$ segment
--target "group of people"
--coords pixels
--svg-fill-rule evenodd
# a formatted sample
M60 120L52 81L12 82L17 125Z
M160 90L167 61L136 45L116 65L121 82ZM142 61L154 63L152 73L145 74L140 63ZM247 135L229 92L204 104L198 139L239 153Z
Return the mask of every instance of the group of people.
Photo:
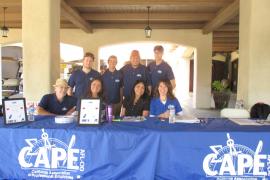
M132 50L129 63L127 64L119 70L116 69L117 61L117 57L113 55L108 58L108 69L101 75L95 70L92 67L95 58L92 53L86 53L83 59L83 64L82 68L73 72L68 81L59 78L54 85L55 93L44 95L41 100L37 108L38 114L45 115L69 115L80 108L80 100L83 98L100 98L105 106L109 104L113 106L113 112L115 116L154 116L162 118L169 118L169 112L168 107L172 104L175 108L175 113L177 114L181 113L182 109L179 102L172 92L175 87L175 78L171 67L162 58L165 49L160 45L154 46L154 55L155 61L149 63L147 67L140 63L140 54L138 50Z

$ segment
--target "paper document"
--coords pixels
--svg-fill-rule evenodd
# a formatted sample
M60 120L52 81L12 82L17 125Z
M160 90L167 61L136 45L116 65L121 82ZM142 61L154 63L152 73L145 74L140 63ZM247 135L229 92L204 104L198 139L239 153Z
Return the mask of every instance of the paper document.
M141 116L127 116L123 117L122 121L131 122L140 122L145 120L145 117Z
M74 116L70 115L71 116L65 115L61 116L56 116L55 119L55 123L59 124L63 124L70 123L74 122L75 118Z
M230 120L235 123L241 125L250 125L259 126L266 125L270 125L270 122L268 121L258 120L258 121L250 119L233 118L232 118Z
M197 118L191 115L179 115L174 118L176 118L175 121L177 123L200 123L200 120Z

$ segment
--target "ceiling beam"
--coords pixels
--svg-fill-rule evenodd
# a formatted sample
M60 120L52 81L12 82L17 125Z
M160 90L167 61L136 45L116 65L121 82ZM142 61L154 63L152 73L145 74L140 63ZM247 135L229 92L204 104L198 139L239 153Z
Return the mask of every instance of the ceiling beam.
M218 42L230 43L234 42L237 43L239 42L239 39L238 38L230 37L224 37L226 38L222 37L215 37L217 38L213 38L213 42L215 43L215 42L219 43Z
M239 14L239 3L240 5L239 1L241 0L235 0L234 2L230 4L226 7L222 9L217 13L216 17L206 24L203 29L203 34L207 34L217 29Z
M81 29L85 32L88 33L92 33L93 30L92 29L91 25L83 18L81 16L75 9L70 6L63 0L61 2L61 15L63 16L71 22L76 26Z
M91 23L91 27L93 28L100 29L144 29L146 24L144 23L115 23L107 22L104 22L100 23ZM204 25L203 24L197 23L192 24L174 23L175 24L170 23L166 24L162 23L155 23L151 25L151 26L155 32L155 29L202 29L200 28ZM78 27L68 21L69 22L63 21L62 21L60 25L61 25L61 28L78 28ZM11 28L21 28L22 26L21 22L7 22L8 27Z
M100 21L104 20L109 21L146 21L147 19L147 14L146 12L142 12L140 13L87 13L81 14L82 17L87 20L92 21ZM150 13L150 22L153 21L207 21L211 19L216 15L212 13Z
M239 31L239 25L237 24L226 24L222 26L215 30L216 32L220 32L220 31L224 32L235 31L233 32Z
M13 7L22 6L22 0L1 0L0 5L1 3L1 7Z
M5 16L6 23L8 21L21 21L22 19L22 14L20 13L6 13ZM3 21L1 17L0 21L2 22Z
M230 44L219 43L217 44L218 43L213 43L213 45L211 46L216 47L234 47L234 48L239 46L240 45L232 43Z
M191 0L141 0L67 0L68 3L73 7L94 7L115 6L149 6L153 7L162 5L167 6L182 6L187 8L196 6L197 7L221 7L227 4L232 1L224 0L220 0L216 1L210 0L195 0L197 1Z
M6 21L6 26L9 28L21 28L22 26L22 25L21 21L17 22L12 22L8 21L7 23ZM1 21L1 23L2 23L2 22Z
M214 31L216 32L213 32L213 38L224 37L233 37L238 38L239 36L239 32L235 31L237 32L221 32L223 31L218 32Z
M232 52L238 49L237 47L213 47L212 50L214 52Z
M239 46L237 42L237 44L233 43L228 44L220 43L213 43L213 45L211 46L216 47L231 47L235 48Z
M240 15L236 16L229 21L231 23L239 23L239 16Z
M141 22L143 23L138 22L134 23L135 22L122 22L124 23L114 22L115 23L109 22L95 23L93 22L92 24L93 28L110 29L144 29L146 25L146 23ZM201 29L203 25L204 24L198 23L176 23L151 23L150 25L154 32L155 30L156 29Z

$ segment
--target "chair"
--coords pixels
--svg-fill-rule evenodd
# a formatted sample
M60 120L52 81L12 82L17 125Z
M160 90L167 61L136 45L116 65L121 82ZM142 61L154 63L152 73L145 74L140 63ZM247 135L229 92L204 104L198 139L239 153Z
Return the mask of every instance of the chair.
M250 118L250 114L249 111L245 110L247 109L241 109L229 108L225 108L220 111L220 115L221 117L230 118Z

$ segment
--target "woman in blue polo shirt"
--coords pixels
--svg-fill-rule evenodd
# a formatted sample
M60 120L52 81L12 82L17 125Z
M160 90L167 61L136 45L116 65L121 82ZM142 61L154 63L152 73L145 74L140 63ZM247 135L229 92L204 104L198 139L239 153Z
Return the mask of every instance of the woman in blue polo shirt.
M154 97L151 101L150 108L150 116L155 117L164 118L168 118L169 116L169 112L168 107L169 105L173 105L175 108L175 113L177 114L181 114L182 109L179 102L175 96L173 94L172 90L172 86L169 80L160 80L155 91Z
M145 116L145 117L149 115L149 103L147 87L144 81L141 80L137 80L133 86L130 98L128 98L128 97L123 100L123 105L121 111L121 116Z
M68 85L66 80L61 79L57 79L55 85L54 84L55 92L56 93L51 94L47 94L43 96L37 108L37 113L40 115L71 115L75 110L77 100L75 97L67 95Z

